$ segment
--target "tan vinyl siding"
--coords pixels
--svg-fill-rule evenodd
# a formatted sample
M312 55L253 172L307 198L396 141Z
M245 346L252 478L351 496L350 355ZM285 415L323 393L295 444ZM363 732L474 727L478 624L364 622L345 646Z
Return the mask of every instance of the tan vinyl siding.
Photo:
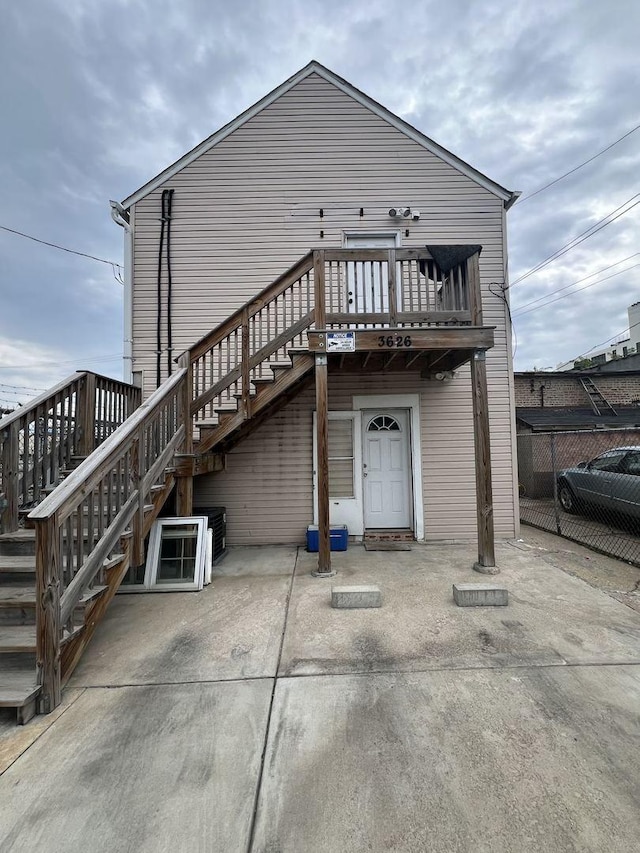
M305 527L312 522L313 455L312 416L315 404L313 389L303 393L228 454L226 471L200 478L195 483L195 505L221 505L227 507L228 544L303 543ZM426 540L473 539L476 534L473 439L471 429L471 397L468 377L461 376L446 384L424 380L416 373L384 376L330 375L330 411L352 410L354 395L419 393L421 401L422 486ZM496 453L492 442L497 536L513 536L508 522L511 491L499 487L503 469L511 469L511 454L498 445ZM451 433L457 437L452 449Z
M202 336L314 246L342 246L344 231L385 232L400 230L404 247L435 243L482 243L481 263L485 324L496 326L496 347L487 355L496 528L497 536L515 535L512 424L504 303L487 289L491 282L503 282L503 202L317 75L311 75L168 181L165 186L174 189L172 235L173 299L173 347L175 356ZM298 399L229 455L227 471L217 477L219 488L237 508L251 503L253 517L230 522L236 541L300 541L299 532L310 519L311 495L307 472L311 463L311 414L296 433L286 419L304 403ZM422 451L426 534L428 538L471 538L475 531L475 499L470 391L467 368L449 386L422 381ZM156 296L161 187L135 205L134 294L134 369L143 370L145 394L155 386ZM388 218L388 207L403 202L421 210L421 221L397 224ZM258 452L263 433L275 448L281 431L288 451L282 461ZM333 407L350 409L349 395L331 376ZM290 505L285 521L274 522L274 505ZM397 375L387 381L393 394L407 380ZM358 389L381 381L376 377L360 377Z

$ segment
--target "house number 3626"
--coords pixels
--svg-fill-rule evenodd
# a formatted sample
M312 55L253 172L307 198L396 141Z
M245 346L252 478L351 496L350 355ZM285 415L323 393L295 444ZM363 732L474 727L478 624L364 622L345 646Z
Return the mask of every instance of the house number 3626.
M383 336L378 336L378 346L382 347L392 348L411 347L411 336L391 335Z

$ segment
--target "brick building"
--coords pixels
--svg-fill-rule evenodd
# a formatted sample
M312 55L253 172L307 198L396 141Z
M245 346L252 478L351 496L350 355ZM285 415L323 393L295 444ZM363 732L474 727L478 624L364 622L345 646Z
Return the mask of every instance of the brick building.
M613 446L640 445L640 370L601 372L595 368L582 371L549 372L535 371L516 373L514 377L518 447L518 473L521 490L529 497L549 497L553 492L553 471L593 458Z

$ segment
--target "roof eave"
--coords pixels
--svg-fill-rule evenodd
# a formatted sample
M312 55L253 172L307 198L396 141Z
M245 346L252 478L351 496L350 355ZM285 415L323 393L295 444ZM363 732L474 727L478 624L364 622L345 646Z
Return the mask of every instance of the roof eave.
M521 193L508 190L490 179L461 159L447 150L345 80L314 60L308 64L230 122L208 137L129 196L122 201L122 206L127 209L158 188L181 170L224 139L304 79L314 73L331 83L346 94L388 122L414 141L495 195L502 199L506 211L515 203Z

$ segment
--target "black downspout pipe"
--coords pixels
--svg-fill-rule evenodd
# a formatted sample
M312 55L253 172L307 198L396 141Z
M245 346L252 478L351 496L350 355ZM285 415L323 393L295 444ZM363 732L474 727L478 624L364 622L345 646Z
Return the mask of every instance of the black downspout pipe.
M166 247L167 269L167 281L168 285L167 292L167 376L170 376L172 372L172 272L171 263L171 228L173 189L167 191L166 220Z
M167 190L163 190L161 200L161 223L157 275L157 318L156 341L156 388L161 384L161 334L162 318L161 314L162 294L162 264L165 229L165 211Z

